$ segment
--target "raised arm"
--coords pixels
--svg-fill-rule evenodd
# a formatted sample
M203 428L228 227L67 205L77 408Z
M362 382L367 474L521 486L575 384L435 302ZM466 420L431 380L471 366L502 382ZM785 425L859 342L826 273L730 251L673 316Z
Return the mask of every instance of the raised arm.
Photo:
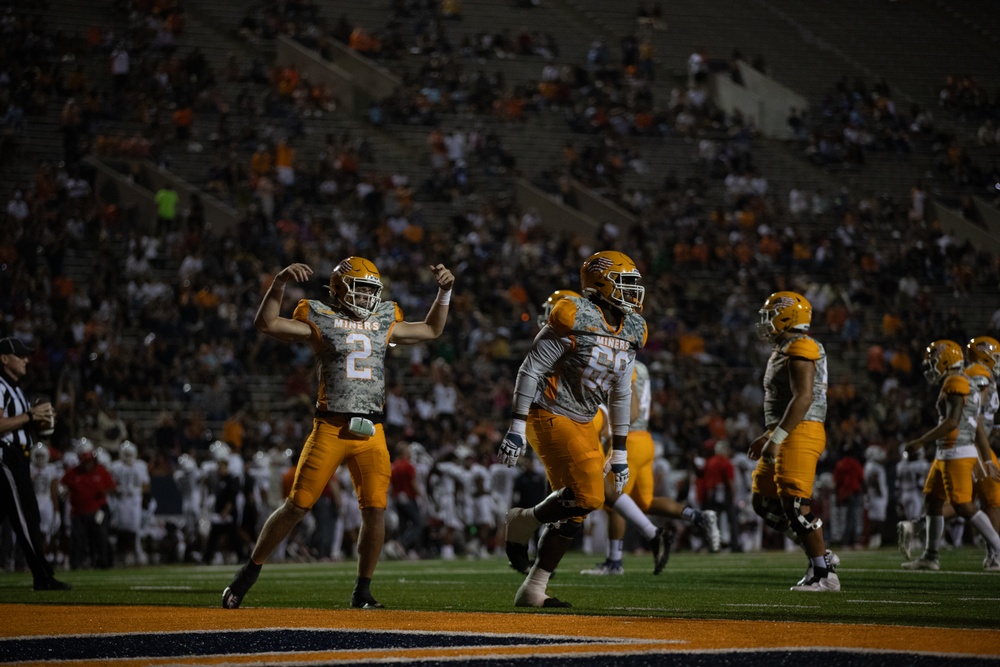
M254 320L254 325L257 330L279 340L290 342L308 340L311 335L311 328L304 322L280 316L280 312L285 286L289 281L303 282L309 279L313 274L313 270L305 264L298 263L287 266L275 276L260 305Z
M438 293L426 316L422 322L400 322L392 329L391 342L399 344L412 344L436 339L440 336L446 323L450 306L451 292L455 282L454 274L442 264L430 266L438 286Z

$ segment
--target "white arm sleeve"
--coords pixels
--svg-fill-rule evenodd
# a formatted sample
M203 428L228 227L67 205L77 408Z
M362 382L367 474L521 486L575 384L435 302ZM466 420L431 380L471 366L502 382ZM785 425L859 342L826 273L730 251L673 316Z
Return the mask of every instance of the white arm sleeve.
M514 414L527 414L531 404L537 394L540 382L553 371L557 362L564 353L573 346L569 338L560 338L550 326L546 325L538 334L518 372L514 390L512 410Z
M625 373L621 375L619 380L612 388L609 398L609 413L613 436L627 436L631 419L631 393L632 377L634 370L634 360L629 363Z

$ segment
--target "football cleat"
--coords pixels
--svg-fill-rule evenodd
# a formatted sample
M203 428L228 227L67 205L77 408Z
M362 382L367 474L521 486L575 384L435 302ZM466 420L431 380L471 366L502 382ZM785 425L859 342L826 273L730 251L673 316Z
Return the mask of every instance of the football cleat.
M1000 572L1000 557L996 554L992 554L985 559L984 560L983 567L984 571L993 572Z
M840 563L840 559L838 555L827 548L824 554L824 558L827 564L827 569L831 572L835 572ZM804 576L796 583L796 586L802 586L814 578L814 567L810 559Z
M840 592L841 590L838 574L830 571L827 576L822 578L816 577L803 584L791 587L791 591L804 592Z
M597 576L620 575L624 575L624 569L621 561L617 561L605 560L604 562L597 564L594 568L586 569L580 571L581 575Z
M260 566L254 565L249 561L238 570L231 583L223 592L222 601L223 608L230 609L237 609L241 606L242 600L246 594L255 583L260 573Z
M528 544L535 531L541 524L535 517L531 509L519 508L512 508L507 512L506 531L506 551L511 567L522 574L527 574L532 564L531 560L528 555Z
M901 567L910 570L925 570L936 571L940 570L940 566L938 558L928 558L925 552L920 558L902 563Z
M370 593L360 594L357 592L353 592L351 600L351 608L370 610L371 609L385 609L384 605L378 602L372 597Z
M704 510L699 513L694 522L701 528L708 543L708 548L711 553L718 553L721 547L721 534L718 525L718 517L716 512L712 510Z
M898 547L901 553L907 561L912 560L912 554L911 543L914 537L914 528L911 521L905 520L897 523L897 541Z
M65 591L72 590L72 586L69 584L50 577L49 579L36 581L33 584L33 590L38 591Z
M222 599L222 607L226 609L237 609L240 607L242 600L242 596L237 595L233 592L231 587L226 587L223 592Z
M673 540L673 533L660 526L648 545L654 559L654 575L660 574L669 560L670 552Z

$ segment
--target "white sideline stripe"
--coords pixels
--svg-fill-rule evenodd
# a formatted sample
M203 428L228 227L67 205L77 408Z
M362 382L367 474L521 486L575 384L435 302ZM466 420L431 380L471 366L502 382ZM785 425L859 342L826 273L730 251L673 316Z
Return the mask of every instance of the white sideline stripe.
M916 605L935 606L939 606L940 602L926 601L911 601L889 600L882 599L878 600L878 604ZM848 599L847 602L862 603L871 603L873 600L863 599Z
M780 604L747 603L746 603L725 603L721 606L734 607L743 607L766 608L778 608L801 609L813 609L820 608L820 605L802 605Z

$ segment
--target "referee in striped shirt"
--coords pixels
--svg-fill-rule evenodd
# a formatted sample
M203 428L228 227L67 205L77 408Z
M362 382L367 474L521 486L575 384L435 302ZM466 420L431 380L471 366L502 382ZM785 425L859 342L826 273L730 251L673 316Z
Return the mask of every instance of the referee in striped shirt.
M4 518L9 520L17 537L17 543L23 552L34 578L33 590L69 590L71 586L54 578L54 572L41 550L40 515L30 474L30 452L40 425L53 423L55 414L50 402L30 406L19 384L27 371L28 357L32 350L18 338L9 337L0 339L0 440L0 522Z

